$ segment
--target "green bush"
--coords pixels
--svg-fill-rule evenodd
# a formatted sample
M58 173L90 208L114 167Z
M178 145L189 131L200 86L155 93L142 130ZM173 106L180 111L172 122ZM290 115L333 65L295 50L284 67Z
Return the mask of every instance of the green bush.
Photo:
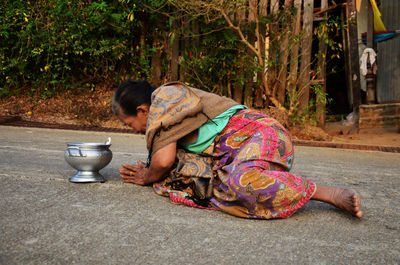
M83 1L49 0L29 1L21 0L9 1L5 0L0 5L1 20L0 25L0 95L9 95L23 92L38 93L43 96L49 96L59 89L71 89L77 86L93 87L92 83L112 80L119 81L123 75L139 69L145 79L150 72L148 59L152 52L150 47L139 47L139 42L135 37L140 29L143 19L149 16L142 10L137 8L136 4L125 1Z

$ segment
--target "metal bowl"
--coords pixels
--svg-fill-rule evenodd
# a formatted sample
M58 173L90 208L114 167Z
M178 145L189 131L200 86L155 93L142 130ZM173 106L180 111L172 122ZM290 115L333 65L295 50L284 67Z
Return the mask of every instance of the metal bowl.
M112 159L112 153L109 147L111 146L110 139L105 143L67 143L67 148L64 154L65 161L78 171L74 176L69 179L70 182L80 183L95 182L104 182L107 180L98 172L103 168L109 164Z

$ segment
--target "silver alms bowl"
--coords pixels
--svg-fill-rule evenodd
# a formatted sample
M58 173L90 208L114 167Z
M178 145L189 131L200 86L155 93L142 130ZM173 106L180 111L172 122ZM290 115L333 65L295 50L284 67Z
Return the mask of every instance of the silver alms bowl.
M105 182L105 178L99 173L99 169L100 170L109 164L112 159L112 153L109 147L111 146L110 139L105 143L67 143L67 148L64 155L66 162L78 171L74 176L69 179L70 182L76 182L80 183L91 182Z

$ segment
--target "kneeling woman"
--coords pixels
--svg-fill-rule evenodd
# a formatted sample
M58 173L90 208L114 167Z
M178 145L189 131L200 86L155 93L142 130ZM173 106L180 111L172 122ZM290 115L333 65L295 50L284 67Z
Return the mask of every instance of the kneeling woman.
M250 109L230 99L187 86L180 82L169 83L155 89L146 81L127 80L121 84L115 93L112 106L114 114L125 124L131 127L135 133L145 134L149 155L147 163L139 161L137 165L123 165L119 172L125 182L143 185L152 184L156 193L170 197L173 203L180 203L196 207L220 210L239 217L268 219L288 217L311 199L327 202L350 213L358 218L362 217L360 197L354 190L325 186L318 186L308 179L289 173L294 157L294 150L290 137L287 132L277 121L258 111Z

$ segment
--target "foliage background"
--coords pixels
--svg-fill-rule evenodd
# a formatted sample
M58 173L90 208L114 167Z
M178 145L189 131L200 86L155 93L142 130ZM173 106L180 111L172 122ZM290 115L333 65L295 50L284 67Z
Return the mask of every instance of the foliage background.
M43 96L48 96L59 90L70 90L83 85L90 89L98 82L117 82L130 73L134 73L139 78L147 78L151 69L147 59L152 53L152 49L147 46L140 46L136 37L144 22L148 24L151 17L134 3L127 4L121 1L81 1L49 0L29 1L19 0L17 1L2 1L0 5L1 20L0 25L0 78L1 82L0 95L11 95L23 92L38 93Z
M174 33L182 30L172 25L174 18L170 16L163 16L153 10L163 5L163 1L131 1L127 0L113 1L82 1L50 0L28 1L20 0L6 1L0 3L0 75L0 96L13 95L23 93L38 94L44 97L51 96L56 92L62 90L72 90L83 86L92 90L95 84L107 82L115 85L124 78L151 79L151 58L153 54L174 39ZM192 59L202 53L206 54L199 69L207 65L211 66L199 74L212 73L216 76L216 80L209 79L205 90L225 75L224 70L234 68L238 55L234 47L238 45L236 36L221 39L219 34L212 34L207 36L204 43L212 53L208 53L202 49L194 46L182 55L195 63ZM168 69L165 51L162 55L162 68L165 73ZM158 43L153 41L165 38ZM163 36L167 31L167 39ZM216 48L222 48L219 52Z
M233 29L229 28L221 15L214 11L206 13L186 13L167 0L96 0L92 1L76 0L39 0L35 1L13 0L5 0L0 3L0 71L0 98L18 95L34 95L45 99L67 92L79 93L95 90L99 85L113 89L124 79L128 78L149 80L156 86L164 82L178 79L203 89L232 97L248 106L265 107L270 104L263 99L262 86L255 76L256 72L264 71L255 57ZM290 23L298 11L292 7L261 17L262 31L266 32L271 40L271 49L279 52L265 59L268 66L272 69L283 69L288 66L281 67L279 46L282 40L290 31ZM327 21L314 31L314 38L327 42L331 48L337 47L330 39L331 29L339 27ZM251 37L257 26L254 22L245 19L241 23L241 29L245 35ZM315 115L315 100L318 95L326 96L315 89L305 115L309 118ZM282 105L288 109L295 109L291 102L298 100L289 89L286 95L287 102L281 101ZM290 35L287 50L301 42L301 35ZM270 83L274 90L283 83L278 77ZM304 118L293 111L292 121L297 122ZM315 77L319 70L313 69ZM264 25L270 25L270 30L266 29ZM290 82L289 77L284 82Z

